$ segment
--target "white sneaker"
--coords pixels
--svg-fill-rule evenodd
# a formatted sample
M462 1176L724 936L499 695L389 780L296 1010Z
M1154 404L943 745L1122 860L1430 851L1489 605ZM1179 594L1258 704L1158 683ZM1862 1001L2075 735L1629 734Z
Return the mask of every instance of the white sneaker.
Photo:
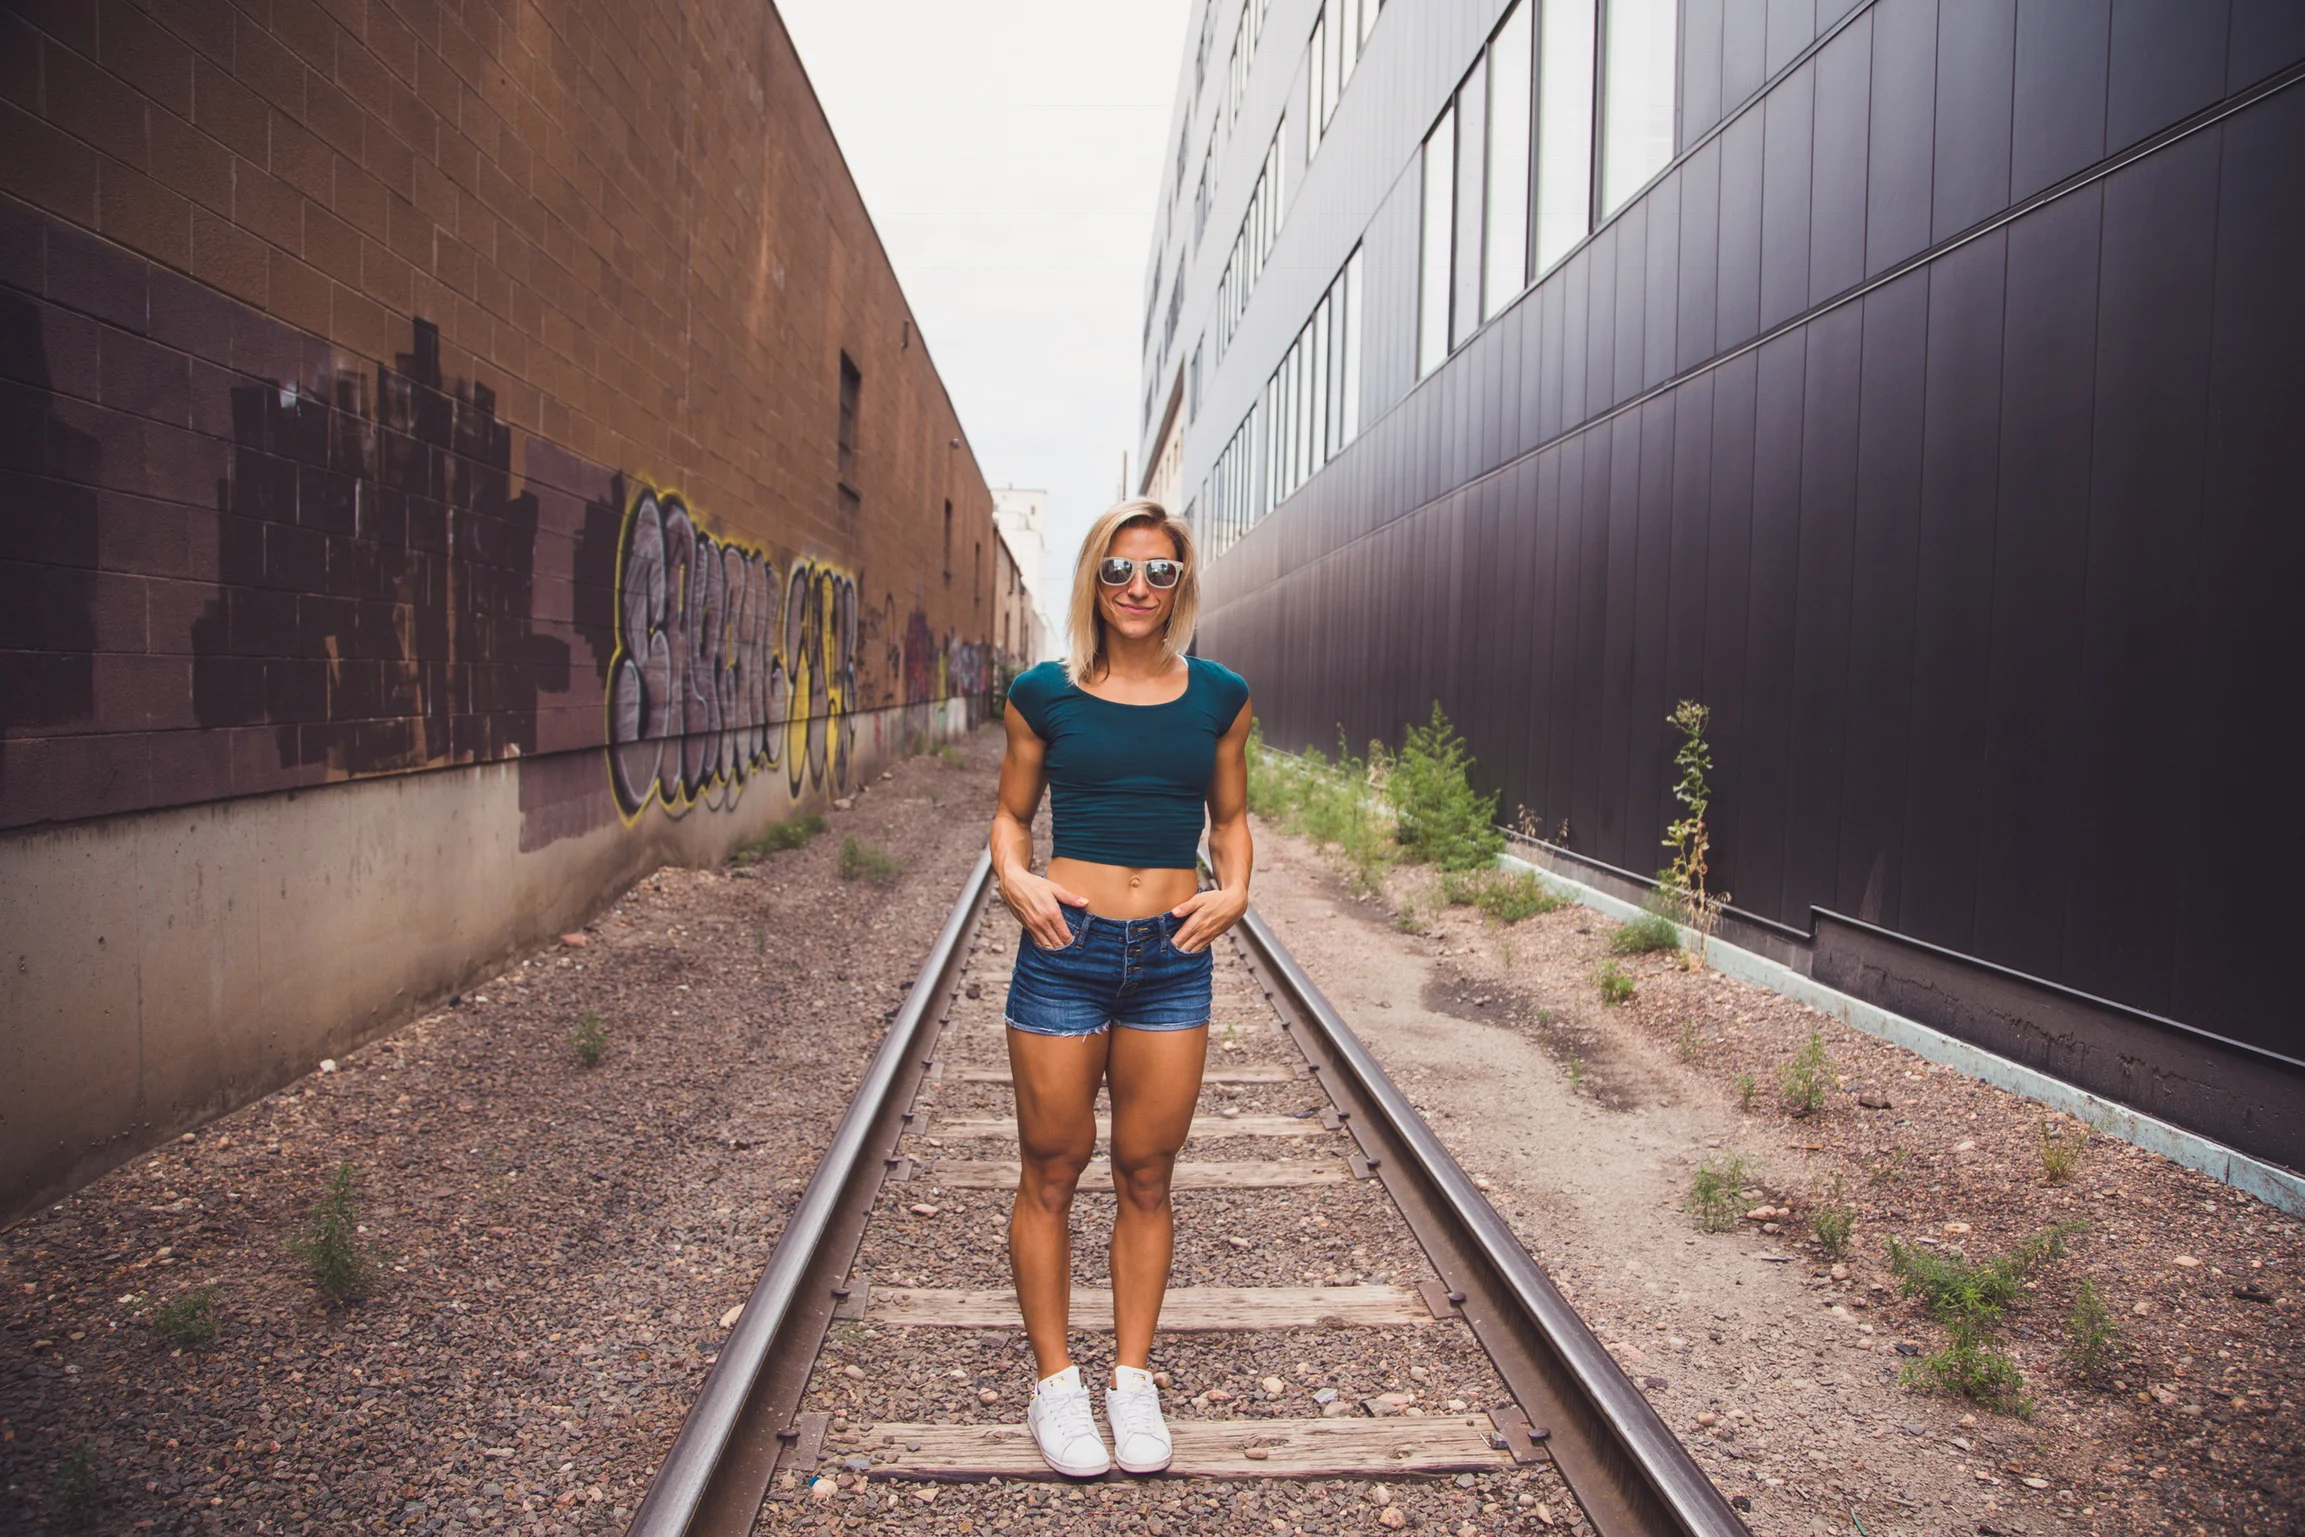
M1168 1467L1174 1455L1171 1438L1160 1409L1158 1390L1149 1371L1120 1365L1114 1369L1118 1385L1105 1390L1106 1417L1112 1429L1116 1460L1123 1471L1134 1474L1156 1473Z
M1076 1364L1038 1383L1028 1408L1027 1423L1042 1457L1051 1469L1067 1477L1088 1478L1102 1475L1111 1469L1110 1456L1096 1428L1090 1396Z

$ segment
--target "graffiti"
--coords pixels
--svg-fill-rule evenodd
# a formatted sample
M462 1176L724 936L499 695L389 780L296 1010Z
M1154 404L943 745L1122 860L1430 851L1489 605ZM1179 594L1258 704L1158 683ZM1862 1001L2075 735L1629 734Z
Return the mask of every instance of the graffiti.
M606 686L607 752L612 786L624 817L635 820L652 801L677 816L701 802L716 808L733 804L752 774L782 764L793 795L809 785L845 788L854 747L858 641L857 587L851 575L820 563L796 559L783 579L765 553L705 533L679 498L643 487L634 495L618 557L615 648Z
M916 705L941 702L956 695L979 696L990 691L997 650L990 642L968 642L948 634L941 644L937 641L923 612L916 610L909 616L902 646L902 670L905 704Z

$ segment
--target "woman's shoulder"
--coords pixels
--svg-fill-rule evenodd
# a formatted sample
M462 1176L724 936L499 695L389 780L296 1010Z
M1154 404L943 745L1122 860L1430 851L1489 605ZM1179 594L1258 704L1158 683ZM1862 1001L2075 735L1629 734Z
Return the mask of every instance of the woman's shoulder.
M1214 692L1220 704L1220 713L1228 724L1250 696L1249 684L1240 674L1220 663L1197 655L1186 658L1195 683Z
M1048 736L1047 709L1069 689L1069 683L1062 662L1052 660L1038 663L1020 672L1010 682L1006 696L1009 703L1014 704L1037 735Z

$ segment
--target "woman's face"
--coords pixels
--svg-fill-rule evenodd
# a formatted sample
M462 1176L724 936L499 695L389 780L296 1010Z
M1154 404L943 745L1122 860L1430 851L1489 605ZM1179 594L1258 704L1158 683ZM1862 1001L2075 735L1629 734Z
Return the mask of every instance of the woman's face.
M1176 590L1153 588L1145 577L1146 560L1179 558L1173 539L1157 528L1140 525L1124 526L1109 546L1108 556L1128 558L1136 563L1130 582L1119 588L1098 583L1098 609L1109 631L1135 642L1161 634L1169 618Z

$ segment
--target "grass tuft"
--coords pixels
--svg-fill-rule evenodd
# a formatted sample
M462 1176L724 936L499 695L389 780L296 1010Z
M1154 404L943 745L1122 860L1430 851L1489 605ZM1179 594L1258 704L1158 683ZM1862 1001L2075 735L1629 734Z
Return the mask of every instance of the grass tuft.
M178 1349L195 1349L213 1342L219 1331L217 1308L220 1292L215 1284L201 1286L154 1310L150 1320L151 1329L163 1343Z
M2033 1407L2023 1393L2023 1379L2012 1361L1995 1347L1994 1334L2003 1312L2020 1297L2028 1276L2043 1263L2064 1254L2063 1240L2083 1224L2058 1224L2000 1257L1972 1262L1964 1256L1889 1240L1889 1258L1905 1295L1916 1298L1950 1335L1946 1349L1913 1363L1903 1375L1909 1386L1967 1397L1997 1411L2026 1417Z
M1633 997L1638 989L1634 978L1622 971L1615 960L1609 960L1593 974L1594 984L1600 993L1604 1006L1620 1005Z
M95 1449L92 1444L84 1442L58 1464L55 1487L57 1502L66 1517L76 1525L84 1524L94 1516L100 1497L100 1488L95 1462Z
M1808 1040L1791 1060L1781 1065L1779 1072L1782 1095L1787 1108L1796 1116L1807 1116L1823 1109L1835 1082L1833 1064L1818 1032L1813 1030Z
M1969 1399L1994 1410L2022 1418L2031 1416L2033 1405L2024 1393L2024 1378L2012 1360L1978 1331L1957 1327L1945 1349L1910 1363L1901 1375L1906 1385Z
M1749 1111L1757 1092L1757 1083L1750 1071L1739 1074L1735 1082L1739 1098L1739 1105L1741 1110Z
M1679 1027L1677 1049L1679 1060L1685 1063L1693 1061L1701 1045L1701 1029L1694 1019L1684 1019Z
M1560 909L1568 900L1550 891L1534 875L1497 870L1471 872L1443 871L1441 882L1441 898L1451 904L1475 906L1500 923L1511 924Z
M2085 1378L2099 1377L2118 1353L2122 1338L2120 1329L2107 1305L2093 1283L2083 1280L2076 1293L2073 1309L2066 1321L2065 1359L2077 1374Z
M606 1040L606 1030L596 1011L588 1008L582 1014L570 1037L580 1061L587 1068L596 1067L602 1059Z
M290 1247L304 1263L309 1277L323 1295L341 1304L366 1295L377 1279L374 1259L360 1234L353 1199L353 1169L349 1161L340 1161L323 1196L309 1210L306 1226Z
M1812 1223L1819 1245L1828 1256L1838 1258L1847 1252L1855 1223L1855 1208L1844 1199L1843 1181L1837 1174L1833 1182L1831 1198L1818 1206Z
M800 847L825 830L827 825L823 816L807 812L773 822L752 838L739 841L732 851L732 861L740 866L754 865L771 854Z
M1707 1157L1700 1165L1693 1179L1691 1192L1684 1205L1701 1230L1711 1232L1729 1231L1736 1227L1744 1207L1741 1193L1754 1175L1753 1165L1743 1154L1732 1152L1720 1158Z
M1607 946L1612 954L1623 956L1678 950L1681 944L1680 929L1670 917L1654 911L1645 911L1617 928L1608 937Z
M876 846L851 834L844 838L838 861L838 870L842 879L852 881L861 880L876 886L891 885L902 872L902 863Z
M2040 1154L2046 1183L2060 1183L2070 1178L2076 1170L2091 1134L2090 1128L2084 1125L2071 1134L2061 1134L2060 1128L2045 1119L2040 1126Z

